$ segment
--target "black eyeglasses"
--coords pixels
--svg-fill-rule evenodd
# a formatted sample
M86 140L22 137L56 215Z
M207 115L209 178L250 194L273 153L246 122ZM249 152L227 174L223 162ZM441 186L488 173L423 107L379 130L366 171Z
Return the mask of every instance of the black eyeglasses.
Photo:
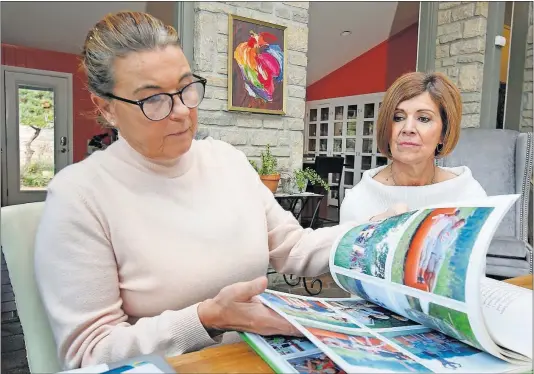
M188 84L178 91L174 93L159 93L137 101L131 100L116 96L110 92L105 95L110 98L116 99L121 101L139 106L143 113L149 120L156 121L164 119L172 112L174 105L174 96L178 95L183 104L190 109L196 108L202 101L204 97L207 80L199 76L193 74L193 78L199 79Z

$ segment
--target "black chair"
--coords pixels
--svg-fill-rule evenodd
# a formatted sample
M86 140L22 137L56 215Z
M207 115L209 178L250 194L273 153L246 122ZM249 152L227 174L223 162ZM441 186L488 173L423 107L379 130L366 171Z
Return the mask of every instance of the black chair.
M330 190L337 192L338 205L337 208L337 221L329 219L326 217L319 217L316 221L319 226L324 226L324 223L339 223L340 215L340 207L341 203L340 194L340 184L342 183L341 179L345 160L343 156L316 156L315 163L313 168L321 178L328 182L329 174L339 174L339 181L337 186L330 186ZM326 194L326 190L321 186L316 185L314 186L309 185L307 189L314 193Z

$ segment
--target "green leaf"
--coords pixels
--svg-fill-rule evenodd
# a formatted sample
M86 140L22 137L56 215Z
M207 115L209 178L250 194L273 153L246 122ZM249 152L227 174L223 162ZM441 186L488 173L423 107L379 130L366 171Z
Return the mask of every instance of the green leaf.
M19 124L22 125L34 127L42 129L47 128L52 128L54 124L54 92L42 90L34 89L20 88L18 92L19 98Z
M331 190L328 183L319 176L316 171L308 167L304 170L298 169L294 171L294 179L297 186L299 192L304 192L309 181L313 185L319 185L323 187L327 191Z
M270 148L270 144L266 144L266 150L261 152L260 156L261 160L261 166L258 166L256 162L252 160L248 160L254 168L258 173L260 175L266 175L279 174L278 169L278 165L276 157L272 155Z

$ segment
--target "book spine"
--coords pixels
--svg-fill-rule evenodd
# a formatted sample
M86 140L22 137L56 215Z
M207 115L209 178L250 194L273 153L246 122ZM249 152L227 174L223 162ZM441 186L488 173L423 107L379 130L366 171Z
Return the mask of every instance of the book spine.
M273 369L273 371L278 374L283 374L284 370L277 365L272 361L270 356L263 351L255 342L248 337L246 333L239 332L239 334L244 341Z

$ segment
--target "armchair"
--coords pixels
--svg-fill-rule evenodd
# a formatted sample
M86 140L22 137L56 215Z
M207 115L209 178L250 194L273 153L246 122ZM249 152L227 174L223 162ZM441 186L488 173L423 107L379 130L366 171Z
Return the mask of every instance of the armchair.
M474 177L481 185L489 196L507 194L521 194L520 198L505 216L497 230L489 248L486 260L486 274L490 276L505 277L513 277L528 274L532 274L533 268L532 245L528 243L529 200L533 167L533 159L534 145L532 133L520 133L516 131L493 129L474 129L468 128L462 130L459 142L455 150L448 156L437 161L438 165L448 167L464 165L470 168Z
M39 294L34 274L34 240L45 202L37 202L24 204L1 207L1 224L0 228L2 232L1 244L11 280L17 308L23 333L29 369L31 373L56 373L62 369L58 360L55 339L46 313Z

